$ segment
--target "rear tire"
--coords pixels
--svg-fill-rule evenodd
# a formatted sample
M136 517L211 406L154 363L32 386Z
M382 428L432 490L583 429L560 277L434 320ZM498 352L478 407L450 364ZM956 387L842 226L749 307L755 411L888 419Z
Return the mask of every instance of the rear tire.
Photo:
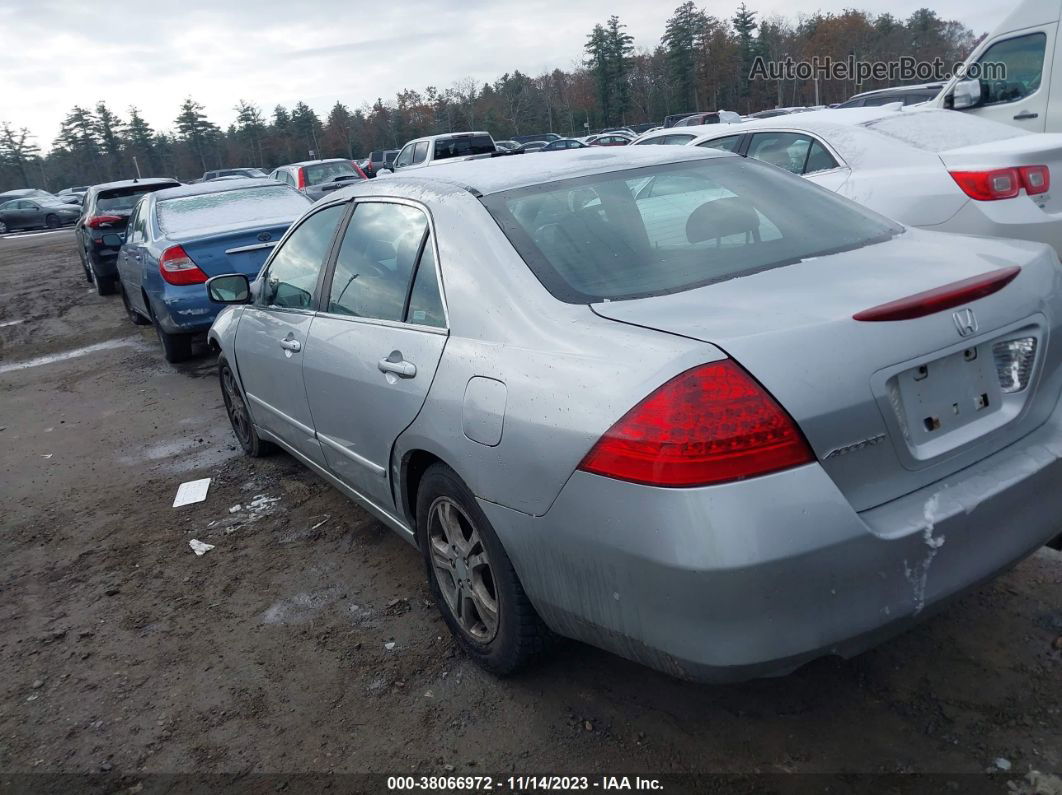
M422 476L417 495L417 530L430 588L436 603L456 641L475 662L488 671L499 676L509 675L525 667L544 654L554 638L532 606L500 541L468 488L449 467L436 462Z
M94 285L98 295L103 296L114 294L116 290L114 282L117 281L112 277L101 277L98 272L96 264L91 256L88 259L89 280Z
M180 363L191 357L192 334L171 334L162 329L157 318L152 310L151 322L162 345L166 361L170 363Z
M257 458L272 454L278 449L273 443L261 439L255 429L235 376L227 360L222 355L218 363L219 380L226 409L234 434L246 455Z
M0 221L0 234L5 234L9 231L7 226L4 222Z
M123 283L119 280L118 285L123 305L130 321L135 325L141 326L151 324L150 320L142 315L133 308L129 299Z

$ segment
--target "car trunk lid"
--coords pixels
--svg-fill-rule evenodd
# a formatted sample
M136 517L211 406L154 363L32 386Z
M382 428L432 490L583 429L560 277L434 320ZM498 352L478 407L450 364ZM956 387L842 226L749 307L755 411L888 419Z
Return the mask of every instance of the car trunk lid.
M186 239L172 238L175 243L180 244L199 268L210 277L230 273L242 273L252 278L257 275L269 254L287 230L289 222L263 226L257 226L236 230L229 230L215 235L190 237Z
M1061 316L1057 260L1043 247L1009 241L982 240L974 253L957 254L955 237L911 231L888 242L794 264L688 291L642 299L593 304L592 310L603 317L712 343L731 356L763 384L800 425L821 464L857 511L867 509L928 485L1011 443L1044 421L1057 402L1062 376L1059 356L1046 345L1051 329ZM919 317L878 322L857 320L852 316L873 307L1012 266L1021 266L1018 275L995 293ZM1032 375L1026 389L1005 395L994 354L996 344L1035 339Z
M939 153L940 158L949 172L989 171L1000 169L1020 168L1026 166L1048 166L1052 180L1062 180L1062 134L1027 135L946 150ZM1021 204L1032 200L1044 211L1050 213L1062 213L1062 183L1043 193L1028 196L1024 188L1015 199L1005 199L997 201Z

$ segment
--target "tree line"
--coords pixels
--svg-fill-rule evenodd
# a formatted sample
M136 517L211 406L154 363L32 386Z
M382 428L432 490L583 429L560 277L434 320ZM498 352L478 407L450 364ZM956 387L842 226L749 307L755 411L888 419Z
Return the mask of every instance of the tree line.
M924 61L960 62L978 41L973 32L960 22L944 19L923 7L906 19L854 10L814 14L793 20L777 15L762 19L743 3L731 19L716 18L690 0L675 9L656 48L638 50L624 23L615 15L593 28L586 37L583 64L570 70L555 69L533 77L514 69L487 83L465 78L446 88L405 89L389 100L379 98L353 110L338 100L324 119L302 101L268 111L242 98L234 105L235 120L224 129L208 118L201 103L186 97L169 130L154 130L134 105L122 115L103 102L71 108L46 155L28 129L0 120L0 190L33 186L51 190L131 177L165 175L189 180L211 169L232 166L271 167L313 156L359 158L376 149L395 149L413 137L459 130L487 129L499 140L517 134L552 132L574 136L607 126L655 122L672 113L724 109L747 113L773 107L839 102L856 92L885 86L837 80L819 81L749 79L757 55L772 61L822 58L891 61L907 55Z

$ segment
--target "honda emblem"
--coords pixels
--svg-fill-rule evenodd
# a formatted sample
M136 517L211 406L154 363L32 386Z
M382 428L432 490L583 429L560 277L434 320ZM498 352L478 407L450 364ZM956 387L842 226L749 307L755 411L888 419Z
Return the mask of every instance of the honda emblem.
M966 308L953 313L953 318L957 331L961 337L968 337L978 331L978 323L975 315L972 309Z

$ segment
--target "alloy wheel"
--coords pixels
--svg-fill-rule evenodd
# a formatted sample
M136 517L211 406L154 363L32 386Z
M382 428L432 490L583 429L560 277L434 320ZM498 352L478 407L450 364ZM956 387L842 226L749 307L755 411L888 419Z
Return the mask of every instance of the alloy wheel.
M229 419L235 433L242 446L246 448L251 444L251 431L249 419L246 407L235 381L234 375L229 367L224 367L222 376L223 397Z
M485 644L491 642L498 632L499 620L498 594L488 553L476 525L459 505L448 497L440 496L430 506L428 517L428 537L431 561L442 596L462 631L474 641Z

